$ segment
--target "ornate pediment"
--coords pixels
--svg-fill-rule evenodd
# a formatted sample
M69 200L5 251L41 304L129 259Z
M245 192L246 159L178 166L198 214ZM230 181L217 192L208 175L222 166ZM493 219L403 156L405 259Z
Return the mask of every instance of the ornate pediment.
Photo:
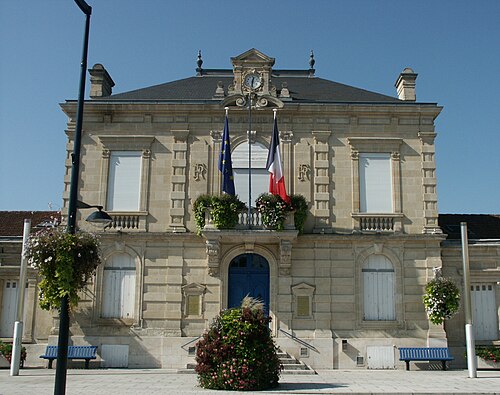
M233 67L255 67L253 68L262 67L266 67L270 68L275 64L275 59L268 56L256 49L253 48L235 57L232 57L231 60L233 64Z

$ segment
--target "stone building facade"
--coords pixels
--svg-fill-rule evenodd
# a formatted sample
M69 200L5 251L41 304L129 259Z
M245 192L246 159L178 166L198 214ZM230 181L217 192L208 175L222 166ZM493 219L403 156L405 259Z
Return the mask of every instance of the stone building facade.
M195 77L112 95L113 80L101 64L90 69L91 99L85 102L79 200L100 205L113 217L113 224L100 233L105 261L71 318L71 342L98 345L102 366L182 368L192 361L195 342L221 309L229 308L240 295L247 293L264 298L272 318L271 328L279 346L315 369L362 368L392 368L400 366L395 349L405 346L463 346L459 333L429 323L422 302L423 289L436 268L455 265L453 248L443 245L446 237L438 223L434 123L442 108L435 103L416 102L415 85L417 74L407 67L396 79L396 98L322 79L315 74L313 53L306 70L282 70L274 68L275 59L253 49L231 59L232 69L204 69L200 53ZM198 236L192 206L201 194L221 194L221 176L218 166L225 112L227 106L237 194L248 202L264 191L267 174L260 159L269 147L275 108L280 132L283 167L288 193L303 195L308 203L308 215L302 235L291 225L280 231L263 228L257 220L248 224L244 213L235 229L218 230L208 225ZM64 201L67 206L77 102L70 99L61 105L68 118L66 133L68 137ZM37 343L57 342L57 316L52 325L39 329ZM500 265L498 243L487 248L489 273L497 273ZM248 148L254 153L252 195L248 199ZM85 220L86 213L81 211L78 226L95 231Z

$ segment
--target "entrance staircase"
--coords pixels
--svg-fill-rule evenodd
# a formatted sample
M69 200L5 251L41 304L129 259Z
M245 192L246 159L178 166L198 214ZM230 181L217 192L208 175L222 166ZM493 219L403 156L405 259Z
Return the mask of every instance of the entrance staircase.
M309 375L313 375L317 373L311 368L303 362L297 359L286 352L283 352L280 348L277 353L283 367L282 374Z
M317 371L315 371L307 365L301 361L292 356L286 352L284 352L279 348L277 354L283 367L281 374L306 375L315 375ZM185 369L180 369L176 372L181 373L195 373L196 363L188 363Z

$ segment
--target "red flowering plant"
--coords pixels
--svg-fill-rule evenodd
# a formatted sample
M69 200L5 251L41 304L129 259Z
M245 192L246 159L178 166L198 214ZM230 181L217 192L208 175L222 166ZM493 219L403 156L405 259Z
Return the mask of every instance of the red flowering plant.
M277 355L277 349L271 336L269 325L271 318L264 315L263 304L251 298L245 297L240 308L234 308L223 311L214 320L209 329L197 344L196 369L201 387L211 389L244 391L249 390L259 390L277 387L281 369L281 365Z
M500 362L500 348L496 347L477 347L476 350L476 355L486 361L491 361L495 363Z

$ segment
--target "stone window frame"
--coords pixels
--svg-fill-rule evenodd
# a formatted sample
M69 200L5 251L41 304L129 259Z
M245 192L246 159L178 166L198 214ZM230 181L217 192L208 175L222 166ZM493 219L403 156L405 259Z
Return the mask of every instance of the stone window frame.
M100 183L100 190L99 203L106 211L109 180L109 169L111 152L116 151L134 151L142 153L140 194L139 211L133 213L138 213L142 215L147 215L148 210L149 192L149 181L151 162L151 147L155 139L155 136L146 136L115 135L111 136L98 136L102 146L102 159Z
M401 171L400 157L401 155L401 146L403 142L402 138L380 137L352 137L347 139L351 149L352 185L352 207L353 229L359 228L358 221L360 217L381 214L379 213L360 213L360 186L359 163L359 157L360 153L386 153L390 154L392 174L392 199L393 213L383 214L384 217L392 217L396 219L394 226L394 230L398 232L401 231L402 226L400 218L402 217Z
M293 302L293 319L314 319L313 304L313 300L315 291L315 287L303 282L291 287ZM298 315L298 297L307 297L309 305L309 315Z
M386 246L382 243L375 243L370 247L366 248L356 249L356 256L355 260L356 266L355 290L356 308L356 324L357 328L370 329L392 329L390 328L400 329L404 327L403 297L404 293L402 261L397 252ZM369 256L374 254L379 255L384 255L392 263L394 270L394 292L395 314L395 320L390 321L364 320L364 284L362 271Z
M121 242L117 242L114 246L103 251L103 263L98 266L95 280L94 291L96 296L94 299L94 321L103 326L118 326L141 327L143 312L141 308L143 300L143 284L142 280L143 274L143 266L142 261L138 253ZM104 277L104 269L107 261L115 254L129 254L135 263L135 285L134 318L102 318L102 312Z
M182 287L183 299L183 314L185 318L190 319L204 319L204 301L207 288L206 286L198 283L191 283ZM189 311L189 297L199 297L198 304L199 308L198 310L198 314L191 314Z

